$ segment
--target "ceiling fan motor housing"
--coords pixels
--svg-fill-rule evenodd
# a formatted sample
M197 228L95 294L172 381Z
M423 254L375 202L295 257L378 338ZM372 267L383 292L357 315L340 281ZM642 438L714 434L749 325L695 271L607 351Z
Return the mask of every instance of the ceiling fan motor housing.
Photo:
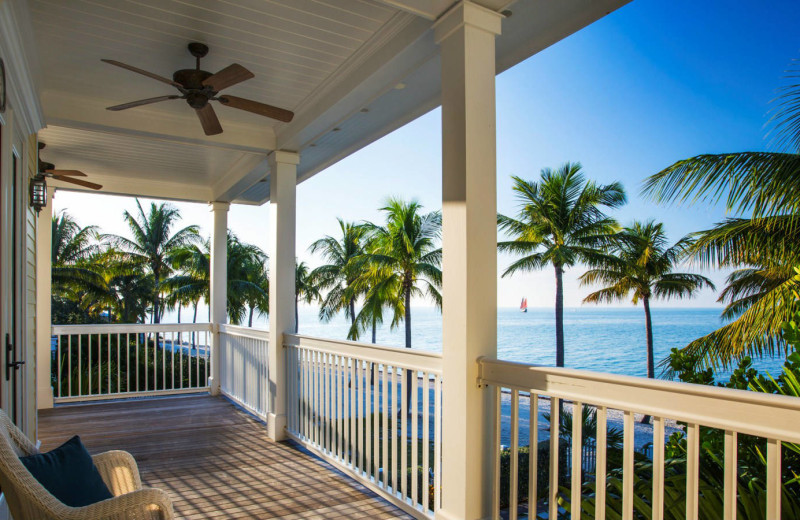
M52 163L50 163L45 161L39 160L39 167L38 171L41 172L45 172L49 170L54 170L56 166Z
M210 87L202 85L202 82L213 74L207 71L196 69L183 69L173 73L173 80L182 85L187 92L186 97L187 102L191 107L196 109L203 108L214 94Z

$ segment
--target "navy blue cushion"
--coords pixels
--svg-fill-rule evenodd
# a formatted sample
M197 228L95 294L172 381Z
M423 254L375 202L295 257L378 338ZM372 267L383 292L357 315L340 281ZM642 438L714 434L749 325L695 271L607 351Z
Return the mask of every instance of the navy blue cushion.
M76 435L59 447L47 453L21 457L21 461L35 478L54 496L64 504L73 507L80 507L92 504L113 497L92 460L91 456L81 441L80 437Z

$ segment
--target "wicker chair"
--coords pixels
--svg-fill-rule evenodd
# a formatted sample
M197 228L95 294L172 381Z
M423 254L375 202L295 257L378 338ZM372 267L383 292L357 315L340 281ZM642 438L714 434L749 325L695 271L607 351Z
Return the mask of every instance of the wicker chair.
M93 456L93 461L106 484L114 497L85 507L70 507L62 503L46 490L28 471L18 457L38 453L37 449L23 433L14 425L6 414L0 410L0 489L4 494L14 520L167 520L173 518L173 508L169 496L162 490L142 487L137 465L133 457L125 451L111 451Z

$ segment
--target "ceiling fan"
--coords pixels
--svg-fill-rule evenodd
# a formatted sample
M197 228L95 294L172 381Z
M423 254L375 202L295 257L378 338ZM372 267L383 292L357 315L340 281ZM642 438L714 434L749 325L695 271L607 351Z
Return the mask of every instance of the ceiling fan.
M51 163L43 161L38 156L38 171L37 175L41 177L49 177L64 182L78 185L95 190L100 190L103 186L101 185L74 177L87 177L86 173L76 170L63 170L55 169L55 165ZM42 142L38 142L38 148L39 152L47 146Z
M189 51L196 59L196 69L181 69L174 73L172 80L115 60L102 59L102 61L151 78L175 87L181 95L168 95L148 98L106 108L112 111L118 111L168 100L183 99L195 110L206 135L220 134L223 130L210 101L218 101L223 105L257 114L284 122L290 122L294 115L291 111L262 103L230 95L220 95L220 91L254 77L254 74L239 64L231 64L214 74L200 69L200 59L206 56L209 50L205 44L194 42L188 44Z

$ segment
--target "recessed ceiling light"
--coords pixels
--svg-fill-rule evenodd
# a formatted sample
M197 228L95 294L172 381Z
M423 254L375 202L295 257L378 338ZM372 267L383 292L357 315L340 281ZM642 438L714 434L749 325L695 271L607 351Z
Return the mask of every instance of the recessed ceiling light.
M312 143L308 146L311 147L315 147L317 146L316 143Z
M406 86L406 84L401 82L397 84L396 84L394 88L397 90L401 90L405 88Z
M332 129L333 132L337 132L341 130L339 127L336 127Z
M363 113L367 113L369 112L369 108L366 108L366 107L359 110Z

